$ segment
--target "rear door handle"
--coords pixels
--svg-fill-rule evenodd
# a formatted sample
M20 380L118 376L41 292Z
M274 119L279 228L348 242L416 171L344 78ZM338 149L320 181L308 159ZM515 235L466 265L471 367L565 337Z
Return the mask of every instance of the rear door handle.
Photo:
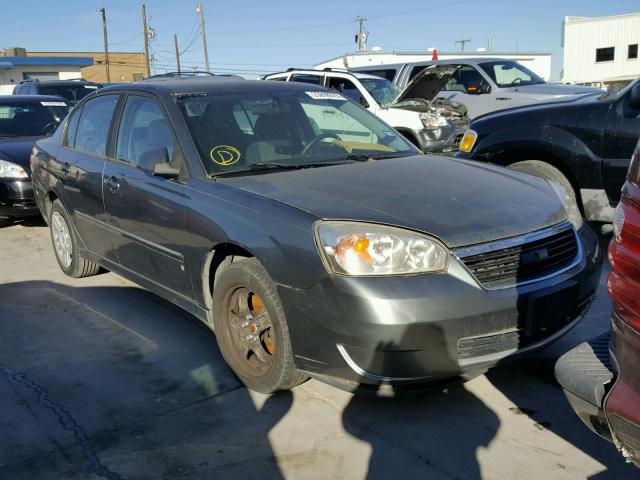
M119 190L120 186L120 185L116 177L113 176L104 178L103 182L104 186L108 188L108 189L111 193L115 193Z

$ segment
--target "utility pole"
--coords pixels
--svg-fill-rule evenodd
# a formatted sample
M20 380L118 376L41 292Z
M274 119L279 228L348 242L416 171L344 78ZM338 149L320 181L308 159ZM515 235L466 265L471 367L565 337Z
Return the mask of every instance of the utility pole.
M364 52L366 49L367 32L364 31L364 24L368 19L361 17L357 17L354 21L355 23L359 23L359 32L355 35L355 40L357 44L357 52L360 53Z
M106 73L106 79L107 83L111 82L109 61L108 42L107 29L106 16L105 7L99 9L99 12L102 18L103 31L104 43L104 48L105 60L104 58Z
M205 23L203 14L203 10L202 3L198 3L196 11L199 13L200 21L200 26L203 44L204 55L205 61L205 68L208 73L210 73L210 69L207 46L205 28Z
M178 45L177 35L175 33L174 35L174 41L176 60L178 74L179 73L181 72L180 60L180 57Z
M492 35L489 35L487 39L487 50L488 52L492 52L492 43L493 39Z
M146 8L144 2L141 7L142 9L143 28L144 46L145 53L146 69L146 74L148 78L151 74L150 73L149 52L148 35L148 30L146 14Z
M464 39L456 41L455 42L455 43L460 45L462 53L464 50L465 45L470 42L471 42L471 39Z

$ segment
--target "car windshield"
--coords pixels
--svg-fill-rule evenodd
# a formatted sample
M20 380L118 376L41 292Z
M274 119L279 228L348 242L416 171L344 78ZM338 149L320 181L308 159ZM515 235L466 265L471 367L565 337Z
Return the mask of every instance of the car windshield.
M82 98L95 91L98 87L94 85L79 84L77 85L68 85L64 86L60 85L56 86L41 86L40 91L41 95L48 95L61 97L69 101L70 103L75 104L79 102Z
M46 135L54 131L67 114L70 108L65 102L59 101L42 101L40 102L31 102L19 105L14 103L8 104L4 104L0 103L0 137L13 137Z
M303 168L358 161L413 155L417 153L416 149L396 132L360 106L336 92L290 89L255 93L247 90L230 93L179 95L176 100L189 127L209 175L276 168Z
M518 86L543 84L547 82L525 67L514 61L495 61L491 62L480 63L480 66L484 72L488 74L498 87L502 88Z
M379 105L384 108L391 106L401 91L396 85L385 79L362 78L360 80L365 89L369 92Z

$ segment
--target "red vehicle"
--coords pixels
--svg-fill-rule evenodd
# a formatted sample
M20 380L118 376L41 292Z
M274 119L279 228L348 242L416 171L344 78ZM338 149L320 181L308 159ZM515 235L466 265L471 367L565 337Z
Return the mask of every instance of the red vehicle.
M621 201L616 210L614 221L614 237L609 248L611 271L608 281L608 288L613 303L612 324L611 332L578 346L560 358L556 366L556 376L572 406L581 419L596 433L613 442L627 460L640 467L640 141L634 152L624 188Z

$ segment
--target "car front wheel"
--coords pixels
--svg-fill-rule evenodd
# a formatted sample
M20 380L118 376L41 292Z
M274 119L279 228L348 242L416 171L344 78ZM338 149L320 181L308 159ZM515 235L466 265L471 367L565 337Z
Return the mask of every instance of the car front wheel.
M233 263L223 262L216 276L212 300L214 329L220 350L227 363L236 375L248 388L263 393L271 393L292 388L305 381L307 377L295 368L285 315L274 284L266 271L255 258L236 258Z
M59 200L56 200L51 207L49 214L49 225L54 252L58 263L62 271L67 275L74 278L78 278L85 277L97 274L100 268L98 265L81 257L78 247L78 241L74 231L69 220L69 216Z

